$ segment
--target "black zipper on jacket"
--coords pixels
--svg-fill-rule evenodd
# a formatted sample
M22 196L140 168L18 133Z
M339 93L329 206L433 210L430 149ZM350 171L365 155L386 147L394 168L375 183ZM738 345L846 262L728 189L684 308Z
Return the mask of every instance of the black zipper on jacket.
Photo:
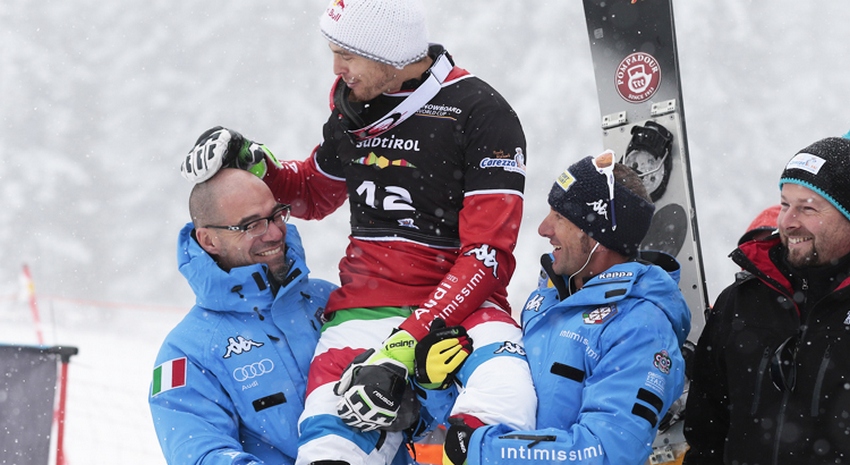
M754 397L750 416L754 416L756 414L760 399L762 384L768 365L772 351L770 347L766 347L763 354L758 370L754 393Z
M826 370L830 361L830 351L831 345L828 345L824 353L818 372L813 392L811 411L811 416L816 418L819 414L819 401Z
M780 463L779 458L779 451L782 443L781 438L785 423L785 416L789 397L791 393L789 390L785 390L782 396L782 400L777 417L777 423L775 431L774 448L771 459L771 464L777 465Z

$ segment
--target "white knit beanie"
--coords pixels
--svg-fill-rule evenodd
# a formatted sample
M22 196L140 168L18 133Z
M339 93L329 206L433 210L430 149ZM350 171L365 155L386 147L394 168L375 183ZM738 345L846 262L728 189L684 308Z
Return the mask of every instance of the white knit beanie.
M427 54L428 46L424 7L420 0L332 0L320 19L320 27L323 34L329 41L355 54L380 62L388 64L400 69L409 64L418 61Z

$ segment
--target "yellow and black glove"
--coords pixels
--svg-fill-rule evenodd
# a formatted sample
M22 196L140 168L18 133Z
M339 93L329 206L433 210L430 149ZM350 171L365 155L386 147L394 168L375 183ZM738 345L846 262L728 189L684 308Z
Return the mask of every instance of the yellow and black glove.
M445 389L453 382L456 374L473 349L473 342L462 326L446 327L445 320L437 318L431 323L430 332L415 347L414 378L421 386L428 389Z
M476 429L466 424L462 419L454 418L449 418L450 425L446 433L445 443L444 441L443 465L467 465L468 450L471 436Z

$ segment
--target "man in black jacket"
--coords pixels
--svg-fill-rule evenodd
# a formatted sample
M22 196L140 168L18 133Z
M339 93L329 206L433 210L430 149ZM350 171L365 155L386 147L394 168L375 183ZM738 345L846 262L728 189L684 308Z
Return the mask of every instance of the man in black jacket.
M696 350L694 372L688 400L685 434L690 446L684 464L829 463L850 463L850 359L846 354L850 353L850 139L826 138L803 149L787 163L780 179L781 209L778 218L778 233L764 240L742 243L730 256L743 270L734 283L722 292L715 303Z

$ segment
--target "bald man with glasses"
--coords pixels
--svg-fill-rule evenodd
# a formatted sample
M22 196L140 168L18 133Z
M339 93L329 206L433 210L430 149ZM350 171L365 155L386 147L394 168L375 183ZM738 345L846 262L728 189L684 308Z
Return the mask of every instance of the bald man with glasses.
M178 267L196 294L196 304L164 340L155 364L149 397L154 426L168 464L257 463L293 464L297 453L297 421L304 408L308 369L321 330L321 315L330 291L337 287L328 282L310 278L299 233L294 225L288 224L290 206L278 203L265 183L248 171L226 168L207 181L194 186L189 200L192 222L183 227L178 240Z

